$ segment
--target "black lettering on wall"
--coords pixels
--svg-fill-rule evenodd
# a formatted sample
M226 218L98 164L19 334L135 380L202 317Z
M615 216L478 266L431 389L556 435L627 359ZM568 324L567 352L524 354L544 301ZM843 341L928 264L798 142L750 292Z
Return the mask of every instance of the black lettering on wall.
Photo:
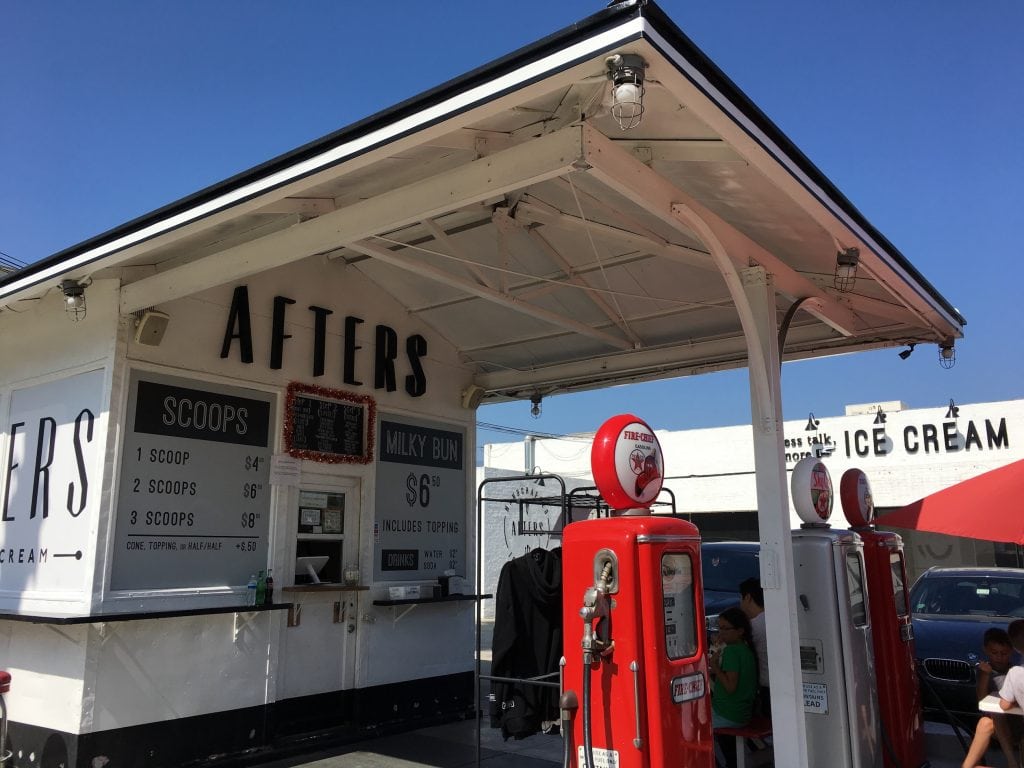
M939 453L938 432L936 426L929 424L922 425L922 437L924 444L925 452L929 453L933 451Z
M362 385L362 381L357 379L355 375L355 352L363 347L356 344L356 326L364 322L361 318L354 316L346 316L344 327L344 339L343 380L346 384L354 386Z
M427 354L427 341L421 334L414 334L406 339L406 355L413 372L405 377L405 391L413 397L420 397L426 393L426 377L420 359Z
M960 447L957 439L958 435L956 422L943 422L943 429L944 446L947 451L957 451Z
M877 427L873 429L873 447L874 455L881 456L888 454L886 443L887 443L887 436L884 427Z
M868 433L864 430L856 430L854 433L854 449L858 457L865 457L869 454L868 439Z
M240 351L240 361L247 364L253 364L253 347L248 292L247 286L242 285L235 288L233 294L220 357L225 358L229 357L232 340L238 339Z
M282 296L275 296L273 304L272 332L271 343L270 368L276 370L281 369L283 364L283 346L285 340L292 337L284 332L285 326L285 317L287 305L296 303L295 300Z
M994 429L990 421L986 418L986 428L989 448L1009 447L1005 418L1001 418L999 423L998 430Z
M30 520L36 517L40 486L40 477L43 476L42 489L42 518L48 518L49 480L49 468L54 459L55 453L56 421L51 417L42 417L39 421L39 429L37 437L37 445L30 512ZM47 456L44 464L43 459L44 438L47 424L49 425Z
M3 503L2 516L1 520L5 522L16 519L8 516L9 502L9 496L13 481L14 470L20 465L13 460L15 445L15 439L18 428L24 426L24 422L12 423L9 433L10 445L9 450L7 474Z
M317 306L311 305L308 309L314 313L314 344L313 367L313 377L323 376L325 369L326 320L328 316L334 312L332 310Z
M916 427L912 426L907 426L904 430L904 445L908 454L916 454L920 447L917 439L918 437L918 432Z
M979 449L979 450L983 448L979 433L972 419L968 424L967 430L965 436L965 450L969 451L973 445Z
M75 453L81 491L80 500L77 511L74 507L75 486L73 482L68 484L67 509L72 517L78 517L84 510L87 504L88 490L88 480L82 445L81 432L83 417L87 417L86 442L91 442L93 438L94 415L87 409L83 409L76 418L75 423L74 441Z
M384 389L389 392L397 390L395 367L395 362L398 352L397 333L391 327L381 324L377 324L376 330L375 365L374 369L375 375L375 389Z

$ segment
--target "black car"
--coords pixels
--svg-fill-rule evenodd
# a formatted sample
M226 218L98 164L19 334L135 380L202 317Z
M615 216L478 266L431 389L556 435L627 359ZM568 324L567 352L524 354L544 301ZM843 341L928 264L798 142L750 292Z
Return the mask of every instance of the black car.
M978 715L975 685L977 663L985 659L981 639L989 627L1006 628L1015 618L1024 618L1024 569L994 567L984 568L948 568L934 567L922 574L911 589L911 606L916 658L921 678L923 703L928 717L944 720L947 713L970 719ZM1012 664L1020 664L1020 657L1015 654Z
M739 584L749 577L759 578L759 556L760 544L756 542L732 541L706 542L701 544L701 555L705 614L710 619L715 617L723 610L731 606L736 606L740 603Z

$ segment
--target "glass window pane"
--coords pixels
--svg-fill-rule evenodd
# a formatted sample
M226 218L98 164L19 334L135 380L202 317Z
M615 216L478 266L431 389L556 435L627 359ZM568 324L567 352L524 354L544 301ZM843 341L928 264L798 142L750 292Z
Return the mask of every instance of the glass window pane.
M662 592L664 611L664 628L667 654L670 659L678 659L693 656L697 650L697 629L695 619L695 597L693 587L693 569L691 557L684 553L664 553L661 560Z
M849 553L846 558L850 606L854 625L858 627L867 626L867 619L866 604L863 585L863 570L859 553Z

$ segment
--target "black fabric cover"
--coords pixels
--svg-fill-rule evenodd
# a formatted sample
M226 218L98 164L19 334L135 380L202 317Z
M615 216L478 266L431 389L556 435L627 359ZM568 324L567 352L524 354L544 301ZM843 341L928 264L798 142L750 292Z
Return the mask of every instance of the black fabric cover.
M508 562L502 567L495 596L495 615L492 649L491 675L500 677L529 678L558 671L562 650L562 551L560 547L549 551L539 548ZM491 726L501 728L504 738L524 738L541 730L541 721L558 721L558 688L519 683L506 683L494 681L492 685ZM556 676L547 682L558 682Z

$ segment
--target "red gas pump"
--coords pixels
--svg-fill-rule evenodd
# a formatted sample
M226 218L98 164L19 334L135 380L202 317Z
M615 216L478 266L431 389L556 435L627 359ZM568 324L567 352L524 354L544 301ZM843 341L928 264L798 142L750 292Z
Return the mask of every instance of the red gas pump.
M563 565L564 702L574 698L580 702L565 733L580 768L612 766L619 768L708 768L714 761L702 598L699 534L695 526L679 519L649 516L647 507L660 492L664 468L660 448L651 427L633 415L621 415L608 420L596 434L592 454L593 475L603 497L620 516L576 522L564 528Z
M902 539L898 534L874 530L874 508L867 476L860 469L849 469L843 474L840 485L840 498L850 528L858 533L862 540L869 597L869 605L885 768L917 768L925 764L924 737L920 690L916 672L913 636Z

